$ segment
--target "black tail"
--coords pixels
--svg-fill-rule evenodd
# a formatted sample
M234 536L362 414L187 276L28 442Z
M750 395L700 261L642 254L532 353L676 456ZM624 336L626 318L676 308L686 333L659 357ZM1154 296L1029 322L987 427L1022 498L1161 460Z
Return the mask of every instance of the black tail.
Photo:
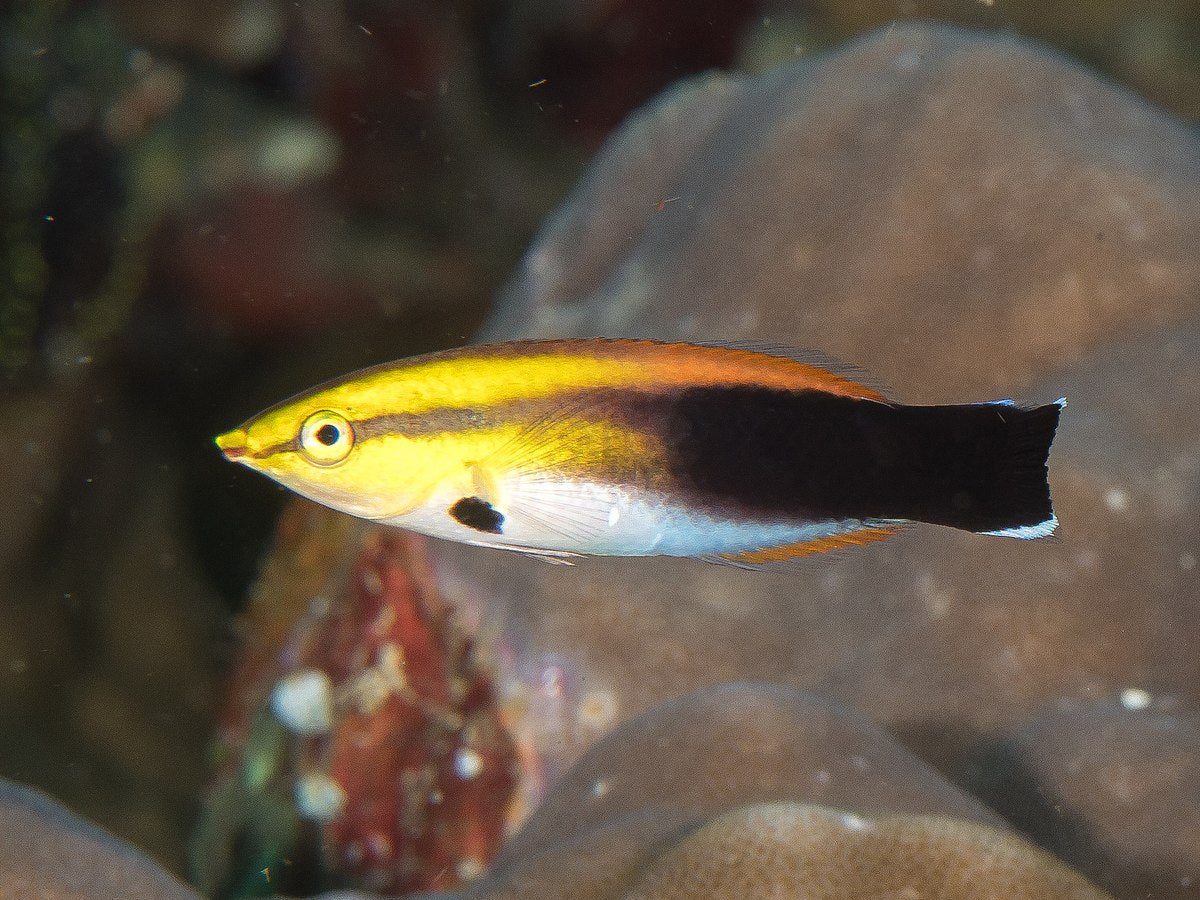
M817 391L784 391L752 387L686 389L655 415L671 454L670 467L677 484L698 504L735 514L796 517L808 520L853 519L906 519L950 526L975 532L994 532L1036 538L1053 531L1054 521L1047 478L1047 458L1064 401L1028 409L1005 402L948 406L905 406L848 398Z
M902 427L911 430L911 439L900 442L910 452L907 477L900 474L894 498L897 509L907 509L907 518L979 532L994 532L1019 537L1039 537L1050 533L1055 526L1048 481L1047 459L1064 401L1026 409L1007 403L930 407L897 407Z

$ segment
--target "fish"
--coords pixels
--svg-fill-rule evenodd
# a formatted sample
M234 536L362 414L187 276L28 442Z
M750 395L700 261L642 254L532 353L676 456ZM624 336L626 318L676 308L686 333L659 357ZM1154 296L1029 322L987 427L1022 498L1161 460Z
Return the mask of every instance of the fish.
M512 550L563 563L587 556L689 556L746 568L770 568L817 553L881 541L914 522L1024 540L1045 537L1056 529L1048 479L1048 457L1065 399L1032 407L1005 400L949 405L909 405L893 402L859 376L800 351L759 345L674 343L647 340L594 338L472 345L368 368L305 391L214 439L225 456L314 501L357 517L475 546Z

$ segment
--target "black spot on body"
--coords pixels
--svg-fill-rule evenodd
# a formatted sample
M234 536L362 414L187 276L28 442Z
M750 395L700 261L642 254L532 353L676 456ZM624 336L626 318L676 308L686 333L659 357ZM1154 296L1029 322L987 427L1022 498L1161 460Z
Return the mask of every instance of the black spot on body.
M501 534L504 516L485 500L477 497L466 497L459 500L450 507L449 514L457 521L467 527L482 532L496 534Z

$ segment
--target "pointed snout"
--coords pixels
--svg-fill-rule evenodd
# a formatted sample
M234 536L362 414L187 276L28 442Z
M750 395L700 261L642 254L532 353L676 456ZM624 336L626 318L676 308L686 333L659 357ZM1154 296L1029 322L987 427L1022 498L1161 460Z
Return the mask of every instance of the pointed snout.
M217 436L214 440L217 446L222 452L226 459L233 461L240 461L248 454L247 441L247 432L242 428L238 428Z

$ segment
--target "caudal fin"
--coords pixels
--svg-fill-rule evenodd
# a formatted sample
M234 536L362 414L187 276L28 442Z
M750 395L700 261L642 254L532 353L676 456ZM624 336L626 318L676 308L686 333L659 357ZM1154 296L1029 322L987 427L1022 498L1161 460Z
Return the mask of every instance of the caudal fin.
M1013 424L1011 452L1008 463L1013 486L1011 504L999 506L1012 517L1009 523L983 533L1025 539L1033 539L1048 536L1056 529L1058 521L1053 511L1048 481L1048 455L1066 399L1061 398L1053 403L1038 407L1018 411L1022 413Z
M967 406L906 408L914 417L913 424L926 435L918 464L925 468L927 492L917 502L914 518L980 533L1030 539L1050 535L1058 524L1051 504L1047 460L1065 399L1029 409L1005 401Z

